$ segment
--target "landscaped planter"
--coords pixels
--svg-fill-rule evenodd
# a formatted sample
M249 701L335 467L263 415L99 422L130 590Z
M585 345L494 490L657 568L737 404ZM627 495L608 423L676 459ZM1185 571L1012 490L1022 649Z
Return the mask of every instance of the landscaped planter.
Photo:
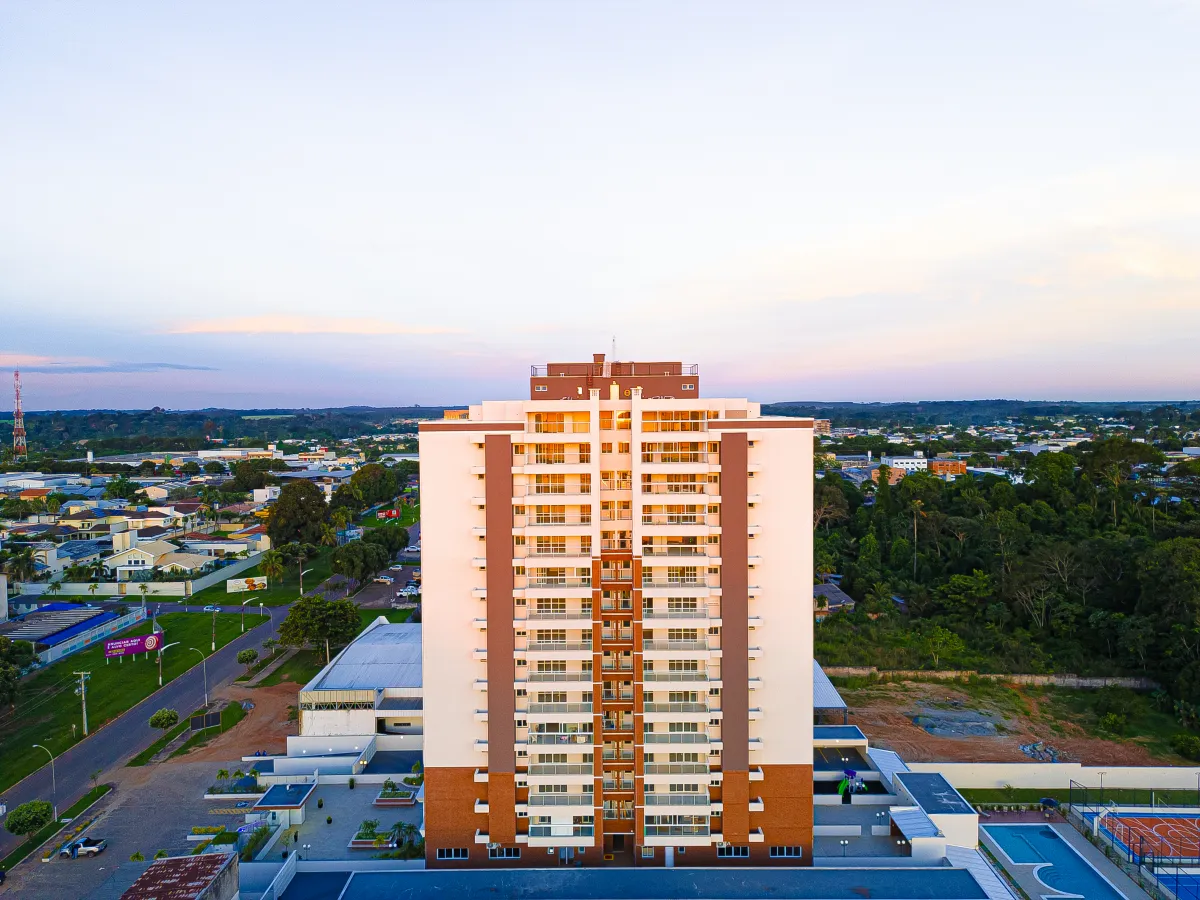
M416 791L396 790L394 791L381 791L374 800L374 805L381 807L403 807L414 806L416 803Z
M377 843L375 838L369 838L365 839L355 838L350 841L348 845L348 849L357 850L387 850L394 849L398 846L395 840L391 839L384 843Z

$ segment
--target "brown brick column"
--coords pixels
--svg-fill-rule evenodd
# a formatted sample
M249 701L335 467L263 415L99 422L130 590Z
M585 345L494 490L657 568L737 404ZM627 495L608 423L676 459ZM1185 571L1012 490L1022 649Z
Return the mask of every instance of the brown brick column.
M512 506L513 487L511 437L506 434L485 435L486 606L488 623L487 636L488 777L489 833L492 842L514 843L516 830L515 794L515 691L513 575Z
M748 440L745 432L726 432L721 439L722 579L721 609L722 613L722 760L723 840L730 843L747 843L749 838L749 747L748 584L749 580L748 513Z

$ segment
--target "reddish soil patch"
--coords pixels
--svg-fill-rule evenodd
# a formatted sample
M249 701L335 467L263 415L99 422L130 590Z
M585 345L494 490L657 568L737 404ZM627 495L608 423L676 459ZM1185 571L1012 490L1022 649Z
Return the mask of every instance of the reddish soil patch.
M297 703L297 686L288 681L273 686L253 688L234 685L223 690L219 696L232 702L248 700L256 705L234 728L218 736L203 746L180 757L177 761L187 763L204 761L227 762L263 750L273 754L286 753L286 736L298 733L298 724L288 721L288 706Z
M995 709L991 703L948 685L905 682L845 692L851 709L849 722L861 728L873 745L892 750L908 761L992 762L1031 761L1019 745L1043 741L1056 749L1061 760L1093 764L1143 766L1163 763L1144 747L1131 741L1109 740L1093 736L1071 721L1051 716L1042 709L1036 698L1023 691L1016 691L1024 711L1011 707L998 710L1003 716L1003 732L995 735L954 737L932 735L911 720L918 708L954 703L973 709ZM1049 729L1048 722L1053 722L1063 731L1059 734Z

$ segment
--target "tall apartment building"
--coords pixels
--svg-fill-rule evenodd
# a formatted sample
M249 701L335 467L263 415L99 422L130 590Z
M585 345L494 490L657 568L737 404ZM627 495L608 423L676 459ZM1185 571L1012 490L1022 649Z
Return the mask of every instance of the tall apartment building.
M758 405L744 399L701 399L697 367L675 363L617 363L598 355L592 362L534 367L529 400L487 401L452 419L421 424L425 833L429 866L547 865L577 863L806 865L811 862L813 774L812 419L761 418Z

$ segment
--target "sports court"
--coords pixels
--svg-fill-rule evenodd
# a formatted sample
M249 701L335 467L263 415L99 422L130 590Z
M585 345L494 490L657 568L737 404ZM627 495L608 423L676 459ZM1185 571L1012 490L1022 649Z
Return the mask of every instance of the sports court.
M1200 810L1176 813L1138 813L1127 811L1116 811L1100 813L1095 816L1099 829L1121 846L1136 861L1143 862L1151 859L1166 861L1200 861Z

